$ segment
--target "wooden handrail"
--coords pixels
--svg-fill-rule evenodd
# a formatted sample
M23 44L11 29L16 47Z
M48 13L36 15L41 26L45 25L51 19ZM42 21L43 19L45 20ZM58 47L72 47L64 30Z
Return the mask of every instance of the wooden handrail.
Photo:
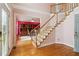
M46 23L42 25L40 29L44 27L55 15L55 13L50 19L45 22Z
M40 29L44 27L55 15L55 13L51 18L44 23L40 28ZM31 31L30 33L38 27L40 26L40 24L37 26L32 30Z

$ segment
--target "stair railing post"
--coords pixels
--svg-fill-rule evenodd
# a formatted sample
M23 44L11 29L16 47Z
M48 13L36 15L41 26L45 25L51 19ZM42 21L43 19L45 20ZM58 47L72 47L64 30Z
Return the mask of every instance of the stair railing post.
M74 9L74 3L72 3L72 9Z
M34 30L35 34L36 38L35 37L36 41L36 48L37 46L37 30L36 29Z
M58 13L56 13L57 18L56 21L56 27L58 23Z
M65 2L63 12L65 13L65 17L67 15L66 10L66 4Z
M52 13L52 7L54 6L50 5L49 9L50 7L50 13Z

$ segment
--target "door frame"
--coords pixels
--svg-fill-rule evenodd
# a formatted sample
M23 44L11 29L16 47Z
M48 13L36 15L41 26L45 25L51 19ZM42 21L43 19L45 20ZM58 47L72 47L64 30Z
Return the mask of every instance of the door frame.
M77 26L77 15L79 17L79 14L75 14L75 17L74 17L74 52L79 52L79 51L77 51L77 49L78 47L77 47L78 44L77 43L79 43L79 42L77 42L77 39L79 39L77 37L78 34L77 34L77 27L76 27ZM78 49L79 50L79 49Z
M6 55L8 55L9 52L9 15L10 15L9 11L7 7L4 3L1 4L1 6L2 7L1 10L4 10L7 13L7 21L8 21L7 27L8 26L8 29L7 28L8 32L7 32L7 36L8 36L8 45L7 45L7 48L8 48L7 54ZM2 27L3 27L3 24ZM2 54L3 55L3 53ZM2 30L3 31L3 30ZM3 37L3 36L2 37ZM2 38L3 39L3 38ZM3 40L2 41L3 41Z

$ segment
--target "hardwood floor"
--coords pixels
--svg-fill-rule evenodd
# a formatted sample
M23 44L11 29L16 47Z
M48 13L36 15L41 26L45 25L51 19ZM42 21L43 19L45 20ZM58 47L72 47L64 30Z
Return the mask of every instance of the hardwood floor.
M79 56L79 53L77 53L73 52L73 48L70 47L62 44L54 44L41 48L37 48L33 47L32 43L30 42L32 41L25 41L23 42L19 42L16 47L16 49L13 49L10 54L10 56Z

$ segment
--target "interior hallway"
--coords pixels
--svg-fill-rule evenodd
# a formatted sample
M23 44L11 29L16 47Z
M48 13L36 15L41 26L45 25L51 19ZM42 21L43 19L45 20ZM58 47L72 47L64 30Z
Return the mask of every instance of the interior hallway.
M43 3L37 4L39 3L35 4L20 4L16 3L11 4L6 4L8 5L4 4L0 4L3 6L5 5L5 7L1 7L2 15L1 19L5 21L1 21L5 24L1 26L7 30L2 31L4 32L2 33L7 33L3 35L4 39L4 40L1 42L6 44L3 44L3 48L2 48L3 50L2 55L7 56L11 51L10 56L74 56L79 55L79 53L78 53L73 52L73 51L73 48L76 49L74 50L79 51L79 40L78 42L76 38L73 38L78 36L73 34L78 31L74 31L74 28L77 29L73 26L77 23L74 23L74 21L76 17L73 17L77 14L79 14L79 7L78 9L79 5L77 4L72 3L68 4L59 3L61 4L55 4L55 6L54 7L50 7L54 5L52 4L47 4L49 3L41 4ZM16 29L20 27L18 26L17 26L16 22L17 20L20 21L25 21L21 24L23 24L21 28L20 29L21 31L24 30L22 31L24 32L19 32L21 33L20 35L24 36L31 34L32 32L32 36L36 36L32 38L34 43L36 40L37 44L35 43L38 47L40 45L44 48L36 48L32 45L31 41L23 41L17 42L16 49L12 49L15 44L17 40L17 38L16 40L17 34L19 30ZM40 19L39 23L40 21L40 26L39 30L36 31L37 27L36 25L32 28L30 27L32 26L28 26L24 25L24 22L27 21L34 22L33 20L34 18L38 18ZM30 30L28 32L27 29L35 29L30 33ZM47 47L44 47L42 46L46 46ZM79 18L77 18L78 21ZM76 43L76 45L73 44ZM47 46L48 44L50 46ZM77 16L78 17L79 17L79 15ZM5 22L6 19L6 24ZM71 47L72 47L73 47L72 49ZM43 7L40 7L41 6ZM8 9L9 8L11 9ZM53 9L55 10L52 10ZM51 44L53 45L50 45ZM64 44L66 45L63 45ZM69 46L66 46L67 45Z
M10 56L79 56L79 53L77 53L73 52L73 48L70 47L62 44L54 44L41 48L35 48L32 44L30 40L26 41L21 41L17 44L16 49L14 49L11 51Z

